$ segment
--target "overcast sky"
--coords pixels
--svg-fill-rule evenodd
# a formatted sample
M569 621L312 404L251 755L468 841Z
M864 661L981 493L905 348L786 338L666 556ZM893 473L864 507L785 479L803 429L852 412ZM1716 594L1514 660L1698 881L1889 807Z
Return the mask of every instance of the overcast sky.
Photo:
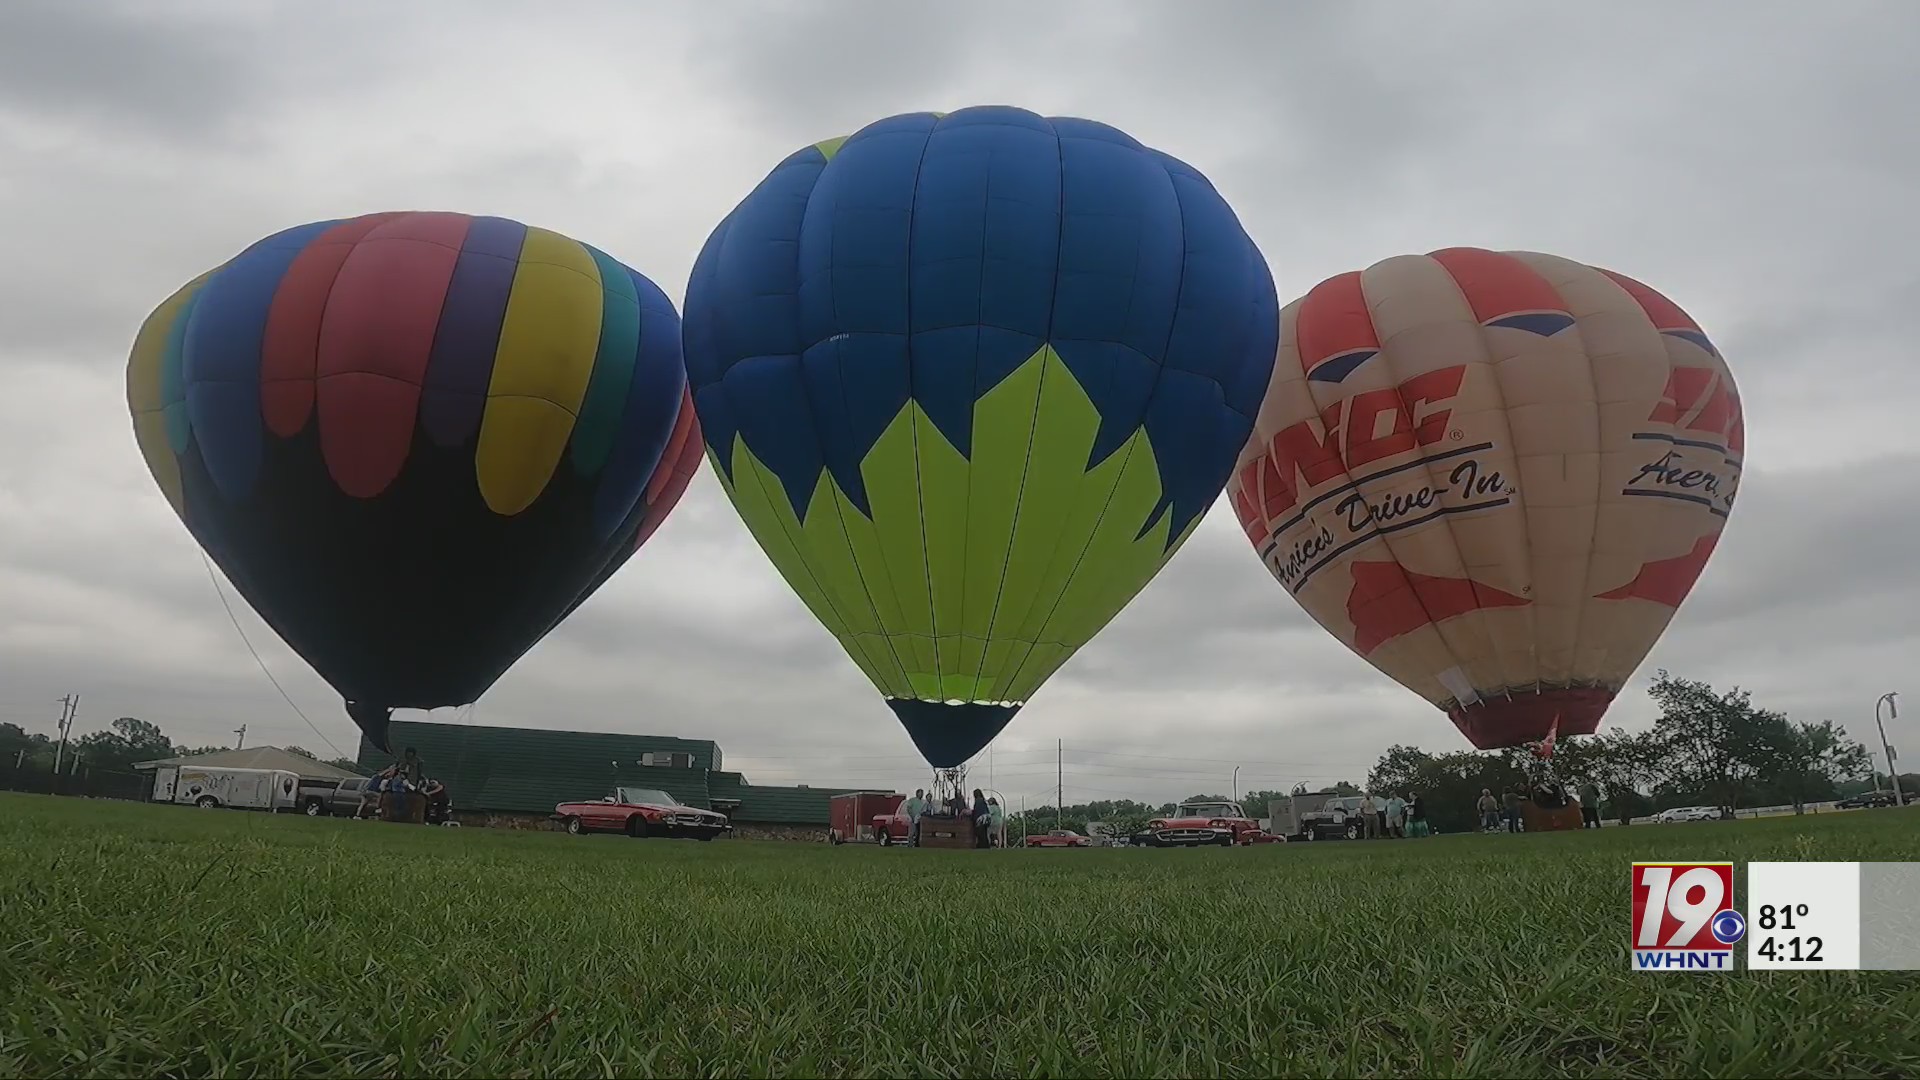
M1652 720L1644 687L1661 665L1809 720L1835 718L1872 743L1872 701L1886 689L1920 690L1920 580L1912 570L1920 512L1920 360L1913 348L1920 305L1919 5L1908 3L1281 4L760 4L260 3L5 0L0 13L0 720L50 731L63 693L81 693L80 732L135 714L189 743L231 742L356 746L337 696L229 591L244 631L319 735L281 699L241 642L197 550L142 466L123 401L125 354L144 315L181 283L271 231L311 220L410 207L505 215L589 241L654 278L678 303L693 258L711 227L789 151L891 114L996 102L1103 120L1192 163L1213 179L1267 255L1283 298L1389 255L1455 245L1542 250L1621 270L1666 291L1706 327L1737 373L1748 412L1749 466L1729 531L1701 583L1607 720L1634 728ZM1446 718L1327 637L1271 579L1222 507L1124 613L1054 677L994 747L994 786L1050 802L1055 739L1065 741L1067 800L1225 791L1237 762L1241 790L1362 776L1390 743L1464 748ZM913 786L920 759L876 693L774 572L705 469L644 553L502 679L473 711L471 722L712 737L752 780Z

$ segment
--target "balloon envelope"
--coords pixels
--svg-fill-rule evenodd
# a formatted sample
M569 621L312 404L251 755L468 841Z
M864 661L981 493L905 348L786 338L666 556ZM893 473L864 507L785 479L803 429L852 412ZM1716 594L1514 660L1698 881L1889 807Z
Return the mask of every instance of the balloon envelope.
M1249 430L1273 362L1278 306L1266 264L1220 196L1198 172L1106 125L1006 107L882 119L851 136L804 148L779 165L714 231L694 267L687 298L687 365L710 456L732 502L780 572L885 696L929 762L956 765L985 745L1052 672L1107 623L1170 557L1217 495Z
M1329 279L1282 311L1280 355L1256 426L1227 489L1241 525L1276 578L1322 626L1377 667L1444 710L1476 747L1487 748L1594 730L1611 699L1654 645L1710 556L1734 502L1745 444L1741 404L1727 364L1698 325L1674 303L1637 280L1549 255L1450 248L1424 256L1402 256Z
M127 365L128 398L140 451L176 513L256 611L345 698L356 721L382 746L388 710L468 704L632 554L672 507L698 464L700 440L681 361L678 314L656 285L599 251L559 234L500 218L409 211L306 224L265 238L172 295L143 324Z

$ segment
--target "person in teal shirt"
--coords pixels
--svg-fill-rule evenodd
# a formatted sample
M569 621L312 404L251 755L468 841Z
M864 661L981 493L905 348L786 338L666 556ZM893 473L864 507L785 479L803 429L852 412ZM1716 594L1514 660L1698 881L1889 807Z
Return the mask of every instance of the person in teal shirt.
M910 846L918 846L920 827L920 818L927 808L927 802L924 789L916 789L915 793L905 801L903 809L909 824L909 834L908 841Z

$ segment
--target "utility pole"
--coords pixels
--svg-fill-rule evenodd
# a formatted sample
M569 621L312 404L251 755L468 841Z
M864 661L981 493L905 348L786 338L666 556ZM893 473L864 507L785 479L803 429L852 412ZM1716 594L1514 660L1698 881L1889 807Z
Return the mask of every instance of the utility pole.
M1233 790L1233 802L1238 803L1237 775L1241 767L1236 765L1233 771L1233 778L1232 782Z
M1063 775L1063 740L1057 740L1056 754L1057 758L1056 824L1056 828L1064 829L1064 790Z
M58 726L58 737L53 773L57 776L64 757L64 752L79 700L79 694L69 694L61 699L62 713Z
M238 728L234 730L238 738L236 749L244 749L244 740L247 728L244 723Z
M1890 692L1881 696L1876 703L1876 724L1887 761L1889 779L1896 805L1903 803L1895 760L1895 752L1887 738L1881 715L1881 706L1886 705L1890 718L1897 719L1897 692Z

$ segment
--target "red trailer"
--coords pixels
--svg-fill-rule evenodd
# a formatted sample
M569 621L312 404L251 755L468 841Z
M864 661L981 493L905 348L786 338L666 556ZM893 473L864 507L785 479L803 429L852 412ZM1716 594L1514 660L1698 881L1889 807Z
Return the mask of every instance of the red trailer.
M906 798L903 794L875 791L841 793L830 797L829 843L894 843L906 840L906 822L899 812Z

